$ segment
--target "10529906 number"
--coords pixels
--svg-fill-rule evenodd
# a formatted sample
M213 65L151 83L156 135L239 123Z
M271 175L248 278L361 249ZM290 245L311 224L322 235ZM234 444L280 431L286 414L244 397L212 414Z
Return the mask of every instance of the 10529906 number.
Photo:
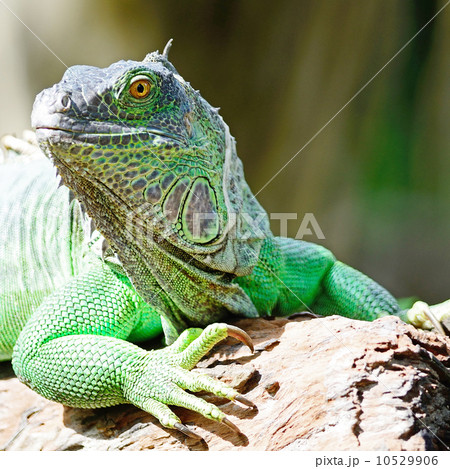
M438 456L422 456L418 455L402 456L390 456L388 455L384 456L377 456L376 466L393 466L397 465L402 466L422 466L420 465L429 466L436 466L438 463Z

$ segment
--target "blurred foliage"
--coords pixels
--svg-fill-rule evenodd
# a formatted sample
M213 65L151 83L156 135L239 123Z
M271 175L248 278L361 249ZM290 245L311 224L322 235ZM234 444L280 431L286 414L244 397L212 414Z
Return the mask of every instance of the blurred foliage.
M417 295L429 301L441 301L450 296L448 284L450 265L450 140L449 136L450 108L450 8L446 9L388 64L389 60L445 5L445 1L421 0L312 0L304 1L226 0L160 1L86 0L77 2L50 0L35 2L5 0L21 20L54 51L62 63L6 9L0 6L1 111L0 134L17 130L14 125L28 126L28 118L35 93L59 80L66 67L78 63L106 66L119 59L142 59L149 50L162 49L169 38L175 38L170 57L180 73L215 106L221 106L221 112L236 139L250 185L268 212L297 212L299 221L289 221L289 234L294 237L304 213L313 212L326 238L323 243L344 261L366 272L399 296ZM383 66L387 65L357 96L353 97ZM267 185L268 181L288 162L287 166ZM280 228L273 222L274 233ZM312 235L306 240L317 241Z

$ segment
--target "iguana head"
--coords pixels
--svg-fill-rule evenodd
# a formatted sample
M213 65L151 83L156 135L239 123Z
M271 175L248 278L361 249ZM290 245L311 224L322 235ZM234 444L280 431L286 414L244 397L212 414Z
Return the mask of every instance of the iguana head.
M67 69L60 83L38 94L34 105L32 119L40 146L53 160L63 180L84 204L102 233L116 250L127 272L131 262L124 253L124 245L134 245L141 257L157 245L170 255L204 268L239 275L249 274L256 262L262 235L268 234L267 220L262 209L251 194L244 180L241 163L236 154L235 143L217 109L208 104L178 73L167 59L167 46L163 54L151 53L141 62L121 61L103 69L89 66L77 66Z

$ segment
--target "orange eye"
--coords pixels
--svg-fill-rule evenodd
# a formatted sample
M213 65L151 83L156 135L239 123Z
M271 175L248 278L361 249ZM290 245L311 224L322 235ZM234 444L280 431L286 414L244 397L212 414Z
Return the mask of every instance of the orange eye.
M150 80L146 79L138 79L131 84L129 89L130 93L133 97L137 99L141 99L146 98L149 94L151 90L151 85L152 87Z

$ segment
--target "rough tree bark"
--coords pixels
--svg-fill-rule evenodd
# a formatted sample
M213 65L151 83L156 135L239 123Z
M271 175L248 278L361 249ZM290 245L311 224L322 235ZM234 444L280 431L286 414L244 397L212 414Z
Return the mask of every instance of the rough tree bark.
M230 339L217 346L199 365L202 371L227 381L257 405L254 410L205 394L201 395L218 405L242 431L242 435L233 433L228 427L212 422L184 409L174 408L182 420L203 437L199 442L176 432L162 428L153 417L132 406L125 405L107 409L89 410L72 409L46 400L19 383L8 364L0 365L0 448L11 450L144 450L148 449L187 450L257 449L262 450L444 450L450 446L449 352L450 339L417 330L393 317L388 317L369 323L335 316L327 318L297 317L293 319L245 320L235 323L247 331L255 342L256 349L253 356L246 347Z

